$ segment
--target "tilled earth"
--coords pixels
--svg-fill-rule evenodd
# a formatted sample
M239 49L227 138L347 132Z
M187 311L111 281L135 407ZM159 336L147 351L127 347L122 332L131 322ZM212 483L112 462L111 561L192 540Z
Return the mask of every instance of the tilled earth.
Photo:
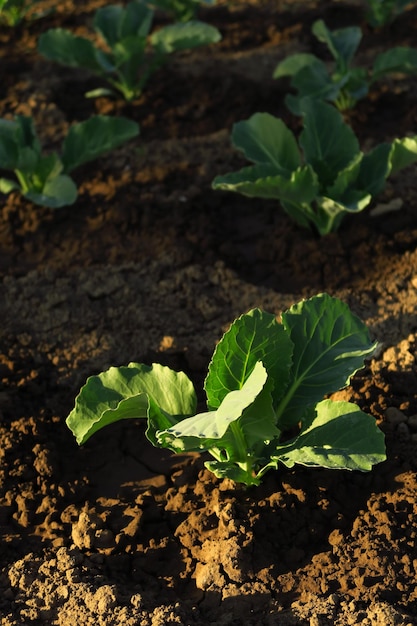
M264 1L237 1L200 11L200 17L219 28L224 38L218 45L179 55L154 76L143 96L129 105L112 99L85 100L83 93L101 82L80 71L60 68L36 54L36 40L45 29L59 25L85 35L99 1L61 3L55 13L12 30L1 27L0 116L32 115L46 150L59 148L69 124L97 113L125 115L141 124L140 138L74 173L80 194L75 205L54 211L32 205L17 194L2 198L0 225L0 456L0 530L1 534L0 625L28 624L181 625L407 626L417 623L417 549L416 545L417 483L417 186L414 166L394 176L370 210L345 220L338 233L320 239L292 223L276 203L211 191L212 178L245 163L229 144L231 124L258 111L272 112L297 131L298 124L282 103L289 84L270 78L277 62L297 50L321 52L310 33L311 23L321 16L331 28L359 23L365 34L358 62L366 63L389 45L412 45L416 43L417 10L410 10L390 26L374 32L365 23L361 6L330 2L292 4ZM153 448L144 436L144 424L128 421L106 428L79 449L64 422L86 377L116 364L159 362L188 372L201 396L202 382L215 344L235 317L256 306L277 314L300 299L324 291L344 299L381 344L378 353L336 397L349 399L374 416L386 436L387 460L368 474L294 468L269 473L260 487L245 489L206 472L202 455L176 456ZM417 92L414 78L395 77L377 85L348 117L364 148L416 132Z

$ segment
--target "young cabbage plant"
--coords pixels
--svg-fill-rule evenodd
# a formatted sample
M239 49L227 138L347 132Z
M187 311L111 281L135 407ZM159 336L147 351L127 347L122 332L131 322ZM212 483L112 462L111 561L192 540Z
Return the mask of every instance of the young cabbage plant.
M46 155L42 153L41 145L35 130L32 118L24 116L18 116L13 120L0 119L0 169L14 171L15 179L0 178L0 192L7 194L17 189L29 200L39 205L55 208L73 204L77 197L77 189L73 180L69 175L75 168L102 155L138 135L140 129L136 123L122 117L94 116L84 122L72 125L63 143L61 156L54 152Z
M299 148L293 134L281 120L267 113L255 113L250 119L234 124L232 132L232 142L254 165L242 169L236 172L216 177L211 185L215 189L237 192L247 196L279 200L282 207L301 226L314 228L321 236L337 230L344 216L361 212L384 187L387 177L417 160L417 136L404 138L381 144L366 154L361 151L356 137L352 129L344 123L342 116L333 106L317 100L306 99L301 103L304 126L299 138Z
M417 49L405 47L394 47L380 54L376 58L372 68L368 70L362 67L355 67L352 62L362 37L360 28L353 26L330 31L322 20L318 20L313 24L312 31L318 40L326 45L334 59L334 66L330 71L327 64L312 54L306 53L291 55L278 64L273 74L274 78L291 77L291 86L298 91L297 95L287 94L285 101L290 111L297 115L301 114L300 106L303 98L307 97L332 102L341 111L354 107L357 101L363 98L367 95L372 84L388 74L394 73L407 74L413 74L417 72Z
M175 21L184 22L194 19L198 10L201 5L211 6L215 4L216 0L149 0L149 5L167 12L172 15Z
M26 18L34 20L43 16L50 12L50 10L36 10L40 0L0 0L0 23L6 24L7 26L14 27L16 26Z
M366 15L367 22L373 27L377 28L390 23L409 6L413 4L413 0L365 0L366 8L367 6Z
M67 66L83 68L103 78L129 102L140 95L149 78L168 58L171 53L214 43L220 40L221 35L215 27L196 21L168 25L150 34L154 12L143 2L134 0L124 7L120 5L108 5L97 10L93 23L94 31L105 41L106 51L86 38L77 36L66 30L59 28L49 30L39 38L38 51L47 58ZM87 98L115 94L112 89L100 88L86 93Z
M131 363L124 367L113 367L99 375L90 377L82 388L66 423L81 446L100 428L123 419L138 418L147 420L146 436L154 446L167 448L177 453L208 452L213 458L204 465L219 478L227 477L238 483L257 486L268 469L277 469L280 463L290 467L297 463L307 466L366 471L385 459L384 437L373 417L363 412L354 403L324 399L329 394L348 385L352 376L374 352L377 343L371 341L366 327L343 302L326 294L321 294L293 306L282 314L280 323L273 314L254 309L236 319L215 348L204 384L208 411L196 414L197 399L193 385L186 374L158 364Z

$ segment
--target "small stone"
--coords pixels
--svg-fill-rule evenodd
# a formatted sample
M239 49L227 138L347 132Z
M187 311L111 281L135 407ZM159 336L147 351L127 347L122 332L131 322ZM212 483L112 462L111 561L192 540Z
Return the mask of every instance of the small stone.
M397 408L395 407L388 407L385 412L385 415L387 419L391 424L396 425L397 425L408 420L405 414Z
M410 440L410 431L408 425L404 422L397 424L397 431L398 437L400 441L405 442Z
M114 535L110 529L100 529L96 531L96 533L93 542L95 548L100 549L110 549L115 547L116 543Z

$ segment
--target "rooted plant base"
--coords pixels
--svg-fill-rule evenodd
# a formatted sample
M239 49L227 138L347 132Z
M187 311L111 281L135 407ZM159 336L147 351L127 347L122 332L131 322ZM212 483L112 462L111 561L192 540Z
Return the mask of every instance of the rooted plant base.
M298 5L241 1L201 12L201 17L220 28L224 38L218 46L183 55L161 70L140 100L128 105L107 99L85 100L82 94L98 84L86 74L52 65L34 54L36 39L45 28L60 25L85 35L85 25L101 2L63 3L56 14L12 31L1 29L3 81L0 95L2 114L31 114L47 149L58 146L69 122L81 121L93 113L122 114L141 123L140 139L76 172L80 195L76 205L55 211L36 207L15 194L5 198L0 221L0 269L2 273L0 367L0 526L1 532L0 625L36 624L152 625L402 625L417 624L417 557L415 520L417 513L417 310L417 187L414 167L395 176L378 202L403 208L387 212L380 205L346 220L338 233L321 239L295 226L276 204L210 191L213 176L235 169L244 162L229 146L231 124L261 110L283 117L296 131L297 123L282 105L286 86L270 79L276 63L290 53L311 48L311 21L321 16L332 28L358 22L365 28L363 58L388 45L413 44L417 25L417 11L410 11L385 31L369 32L357 7L331 2ZM261 487L244 489L210 475L199 455L175 456L153 448L144 436L144 424L128 421L108 427L79 449L64 422L79 389L89 375L130 361L162 363L187 372L199 390L216 341L235 317L256 306L278 314L300 298L326 291L347 301L382 344L378 354L337 397L354 401L374 416L386 435L388 460L367 474L299 468L268 473ZM415 132L416 90L412 78L379 85L349 118L364 147Z

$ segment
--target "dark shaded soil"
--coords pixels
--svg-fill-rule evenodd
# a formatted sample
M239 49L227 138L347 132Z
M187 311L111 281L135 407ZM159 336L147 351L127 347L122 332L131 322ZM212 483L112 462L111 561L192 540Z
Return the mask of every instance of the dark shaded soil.
M258 111L270 111L298 129L282 102L288 85L271 79L276 62L298 49L318 51L309 27L320 16L332 27L359 23L364 29L361 63L389 45L413 45L417 26L417 10L410 10L385 30L369 31L360 6L329 2L293 4L244 0L201 11L200 17L217 26L224 36L221 44L178 56L153 77L143 97L129 105L108 99L86 100L82 94L100 83L82 72L57 67L36 54L36 38L46 29L58 24L84 35L99 2L61 3L56 13L13 30L1 28L1 116L32 115L46 149L58 149L69 124L95 113L121 114L140 122L141 134L136 141L74 172L80 194L76 205L54 211L33 205L15 193L2 199L0 223L0 439L1 625L34 624L162 625L166 624L364 626L417 624L417 555L415 520L417 512L417 370L415 356L417 337L417 186L414 166L394 176L371 209L344 222L339 232L321 239L295 226L274 202L254 200L210 190L211 179L244 163L229 145L231 124ZM256 305L277 314L301 298L323 291L342 297L367 324L382 346L378 355L355 378L351 387L335 395L355 401L374 416L386 435L387 461L366 474L300 468L269 473L262 486L245 490L206 472L200 455L177 457L151 447L140 423L127 422L107 427L80 450L64 422L86 377L116 364L156 361L187 372L199 390L216 341L234 318ZM379 83L348 117L364 147L416 132L417 94L414 77ZM384 211L388 203L401 204L400 210Z

